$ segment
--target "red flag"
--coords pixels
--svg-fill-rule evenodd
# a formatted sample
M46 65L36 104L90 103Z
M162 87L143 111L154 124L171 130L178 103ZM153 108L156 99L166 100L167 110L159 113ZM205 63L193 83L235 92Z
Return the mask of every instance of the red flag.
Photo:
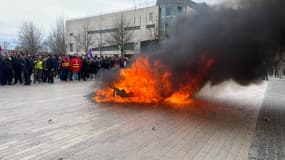
M2 51L2 47L0 45L0 53Z

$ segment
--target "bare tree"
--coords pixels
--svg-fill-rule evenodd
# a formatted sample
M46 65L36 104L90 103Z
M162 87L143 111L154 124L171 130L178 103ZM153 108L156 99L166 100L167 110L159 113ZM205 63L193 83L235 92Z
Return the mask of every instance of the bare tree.
M41 48L42 44L42 34L38 28L37 28L33 22L25 22L20 29L19 33L18 34L18 46L23 50L31 52L29 53L34 53L38 52Z
M48 38L42 43L41 52L50 53L51 52L49 44Z
M7 50L10 49L11 46L9 42L7 41L3 41L0 43L0 47L1 46L3 50Z
M65 30L65 24L64 19L65 18L61 17L59 18L58 18L55 29L53 30L47 38L45 42L46 46L48 47L50 52L53 52L55 54L65 54L66 52L67 47L66 43Z
M130 25L131 23L129 20L128 22L122 13L119 18L113 22L114 31L110 33L109 37L105 40L108 44L118 46L120 50L122 58L123 56L124 58L124 53L126 49L127 44L130 43L133 37L133 30L132 30Z
M82 47L84 49L85 53L87 53L90 47L90 46L95 45L95 39L92 34L89 34L90 30L90 25L89 18L86 18L86 19L83 24L82 23L81 29L78 35L76 36L75 37L76 41L78 42L80 46L78 47Z

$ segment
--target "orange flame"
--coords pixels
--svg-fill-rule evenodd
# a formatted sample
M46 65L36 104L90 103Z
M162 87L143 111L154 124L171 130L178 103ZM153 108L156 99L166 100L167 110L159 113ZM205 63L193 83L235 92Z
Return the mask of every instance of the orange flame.
M182 105L191 103L191 99L195 93L199 91L201 83L209 71L214 62L214 60L205 57L201 58L201 68L198 75L191 76L186 74L185 77L187 81L180 85L179 89L173 89L173 85L171 83L171 79L172 75L170 71L165 71L165 66L158 61L151 63L147 57L141 57L143 56L137 58L133 64L129 68L121 70L117 80L109 85L109 86L96 91L96 94L94 98L96 102L101 103L109 102L122 103L134 103L145 104L162 103L175 104Z

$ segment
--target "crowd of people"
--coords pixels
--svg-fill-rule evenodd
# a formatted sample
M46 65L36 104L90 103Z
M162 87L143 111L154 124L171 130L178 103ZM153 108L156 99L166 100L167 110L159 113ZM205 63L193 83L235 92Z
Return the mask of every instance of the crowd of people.
M268 77L269 76L276 80L282 80L284 79L285 71L285 62L282 60L278 60L280 61L274 61L271 68L269 68L267 75L268 73ZM267 79L268 81L268 78Z
M13 52L5 54L0 54L0 85L14 85L19 84L30 85L33 83L54 83L54 78L56 77L65 82L67 81L94 80L98 77L98 72L102 73L103 70L108 70L116 66L122 68L126 67L127 59L125 58L120 58L116 56L108 57L96 57L98 56L93 57L74 55L65 55L43 54L35 54L33 55L28 52ZM268 76L275 78L282 79L284 78L285 63L282 61L276 61L269 69L265 79L268 80Z
M126 67L126 63L127 59L122 59L118 57L112 56L114 57L96 57L98 56L92 57L73 55L61 55L41 54L37 54L33 55L27 52L14 52L6 54L0 54L0 81L1 85L14 85L19 84L30 85L33 83L48 83L53 84L55 76L62 81L78 81L82 80L85 81L89 79L94 80L99 72L103 70L108 70L116 66L121 67Z

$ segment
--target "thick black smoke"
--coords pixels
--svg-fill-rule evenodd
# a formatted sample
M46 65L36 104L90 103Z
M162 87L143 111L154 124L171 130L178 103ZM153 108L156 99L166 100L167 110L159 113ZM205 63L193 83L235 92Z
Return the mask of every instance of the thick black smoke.
M258 82L263 79L268 70L271 66L276 54L281 52L284 48L285 44L285 0L241 0L235 2L235 7L215 6L216 7L202 6L198 7L195 11L188 16L179 18L177 22L173 27L173 31L171 35L171 39L163 44L160 51L151 55L151 59L158 59L170 69L175 80L183 80L184 74L189 72L192 73L198 72L199 62L202 55L206 55L213 58L215 62L206 80L213 84L217 84L227 80L233 80L243 85Z
M209 72L198 85L192 84L197 88L192 92L196 92L208 82L215 85L228 80L233 80L242 85L247 85L260 82L265 76L275 63L276 54L281 53L285 47L285 0L235 0L232 7L221 5L212 7L205 5L198 5L194 12L187 16L180 17L175 24L170 39L164 42L157 51L149 55L149 59L154 61L159 60L167 68L160 68L162 73L166 70L171 72L171 82L172 90L168 93L164 93L166 98L174 92L192 83L188 75L196 76L200 74L201 65L200 61L203 56L210 57L215 61ZM118 73L110 72L105 74L103 84L112 87L112 82L118 80Z

